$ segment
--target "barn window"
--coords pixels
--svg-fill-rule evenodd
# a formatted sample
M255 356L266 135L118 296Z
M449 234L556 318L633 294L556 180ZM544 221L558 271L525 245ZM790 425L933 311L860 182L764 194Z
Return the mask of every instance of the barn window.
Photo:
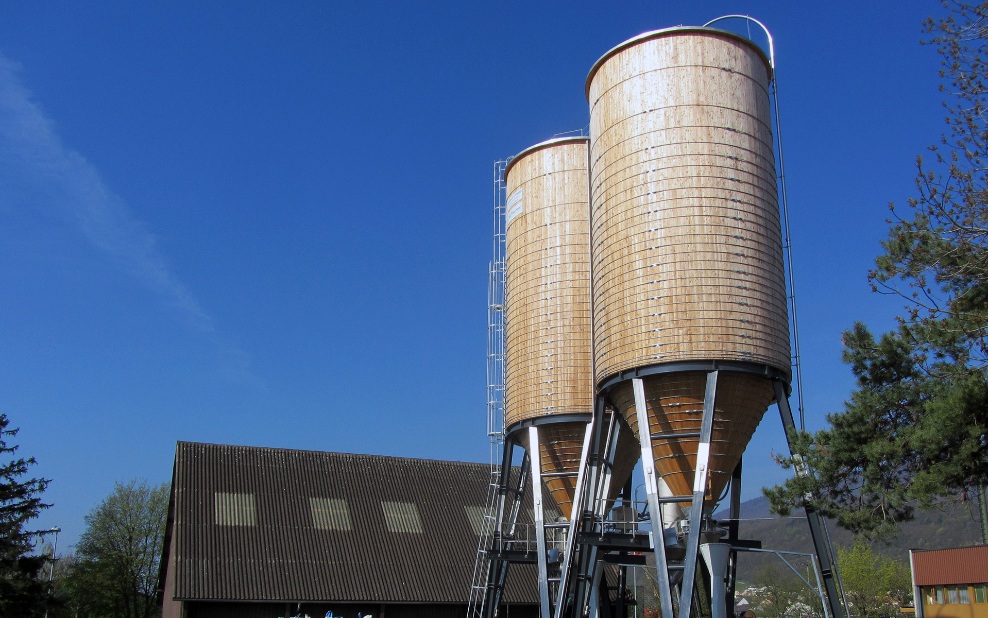
M217 525L244 526L256 526L256 511L254 494L216 492L214 496L215 502L215 520Z
M422 522L417 507L414 503L406 502L381 502L387 528L390 532L409 533L423 533Z
M485 508L480 506L474 506L466 505L464 508L469 522L474 533L479 536L482 534L485 514Z
M323 498L310 497L310 504L314 528L318 529L348 531L352 530L352 522L347 502L343 499Z

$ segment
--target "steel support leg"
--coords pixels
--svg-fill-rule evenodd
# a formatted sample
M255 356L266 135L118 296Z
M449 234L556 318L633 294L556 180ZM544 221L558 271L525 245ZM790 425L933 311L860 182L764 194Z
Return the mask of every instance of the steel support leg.
M586 490L586 478L585 471L590 453L592 436L597 424L596 414L588 424L586 429L571 513L565 550L561 560L561 569L555 608L555 618L561 618L566 610L566 603L570 580L571 568L574 562L581 513L584 511L584 505Z
M654 456L652 448L651 435L643 383L641 379L636 378L632 380L635 403L639 437L646 492L651 524L649 535L655 557L656 579L659 591L661 614L662 618L673 618L672 596L664 538L664 524L658 498L658 481L654 466Z
M741 496L742 459L739 461L732 474L730 489L730 504L729 513L730 521L728 525L728 542L733 546L739 538L739 527ZM729 560L727 593L728 607L731 607L736 593L737 557L737 551L731 550Z
M595 494L599 487L598 478L602 465L601 456L604 441L602 436L605 402L603 398L598 397L595 403L594 420L594 430L591 437L591 446L587 462L587 473L584 480L586 491L581 509L579 513L578 532L593 532L595 525L595 507L598 498ZM579 553L579 564L575 581L573 582L574 590L572 605L575 615L583 615L587 609L594 566L596 562L597 549L595 545L582 547Z
M616 413L611 413L602 455L602 464L598 476L598 485L596 491L596 499L593 505L593 510L596 517L601 521L606 515L607 503L613 478L613 466L621 427Z
M831 618L844 618L845 614L834 565L832 560L833 550L830 538L825 529L819 515L808 501L804 501L804 508L827 597L827 603ZM787 443L792 455L792 445L790 439L791 432L795 431L795 424L787 394L781 381L775 380L774 385L776 399L786 434ZM797 475L804 476L810 473L803 462L798 462L795 468Z
M514 443L510 440L505 442L501 471L494 545L491 549L492 556L489 565L486 596L483 608L483 615L488 618L497 615L504 589L509 562L500 555L501 551L513 547L516 526L529 473L529 452L525 452L517 482L512 487L511 480L511 465ZM508 494L512 496L509 504Z
M627 582L627 568L625 565L621 565L619 569L618 580L618 589L616 599L616 615L622 618L626 618L626 601L625 594Z
M590 587L590 597L587 604L589 610L586 614L587 618L600 618L601 614L600 608L601 606L601 583L603 579L603 563L599 562L595 562L593 566L593 574Z
M707 376L704 404L694 477L693 496L689 522L686 553L684 560L684 574L681 589L679 612L680 618L689 618L692 602L698 557L702 513L707 481L711 439L718 375L718 371L710 371Z
M584 519L585 532L595 531L597 526L602 526L606 514L608 498L613 477L612 473L618 439L621 429L616 412L609 417L605 439L601 442L599 434L594 436L592 457L594 474L587 479L589 494L584 503ZM581 557L581 574L574 599L574 606L583 608L584 613L593 616L597 612L595 584L591 584L589 574L599 567L597 563L598 549L596 545L590 545L583 550ZM600 413L595 421L597 427L603 430L603 399L598 406Z
M529 431L529 453L531 465L531 474L536 538L540 603L540 618L549 618L551 610L549 603L547 556L546 540L544 522L543 499L541 467L541 456L538 426L530 426Z

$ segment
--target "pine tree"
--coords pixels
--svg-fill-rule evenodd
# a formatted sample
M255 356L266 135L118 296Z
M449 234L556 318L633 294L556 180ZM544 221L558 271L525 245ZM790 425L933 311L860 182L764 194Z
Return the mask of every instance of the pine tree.
M930 148L931 162L917 158L917 193L905 209L892 206L889 235L869 277L876 292L897 295L906 301L896 329L876 338L863 323L844 333L844 357L857 379L857 386L841 412L828 416L830 427L815 434L796 436L796 450L815 472L815 478L801 478L765 491L777 512L786 512L810 493L818 510L853 531L874 535L893 530L896 523L910 519L916 506L928 507L940 499L980 495L983 533L988 544L988 510L983 489L988 483L988 54L988 2L973 4L944 0L947 16L924 25L941 57L947 128L939 144Z
M44 614L46 598L46 584L38 575L45 563L45 556L29 555L33 548L32 538L38 533L26 528L29 522L50 505L42 503L41 497L50 480L39 478L25 478L29 470L36 462L34 458L17 457L18 445L8 445L7 441L18 433L18 429L9 429L9 421L6 414L0 414L0 616L40 616Z

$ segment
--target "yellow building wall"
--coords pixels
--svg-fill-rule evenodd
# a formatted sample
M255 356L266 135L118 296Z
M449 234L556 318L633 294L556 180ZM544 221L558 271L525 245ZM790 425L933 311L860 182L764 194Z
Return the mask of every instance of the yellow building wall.
M923 618L988 618L988 585L984 584L966 586L968 603L952 602L948 588L963 588L959 586L950 586L922 587L921 591Z

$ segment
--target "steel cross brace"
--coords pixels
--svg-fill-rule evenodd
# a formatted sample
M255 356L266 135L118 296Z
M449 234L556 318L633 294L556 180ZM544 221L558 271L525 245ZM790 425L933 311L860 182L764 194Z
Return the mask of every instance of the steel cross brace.
M597 547L593 545L581 545L578 541L580 533L591 533L603 518L612 479L612 470L620 427L616 414L611 414L607 427L607 434L603 435L605 400L598 396L595 406L595 413L587 429L582 456L576 496L574 500L569 533L557 597L555 616L559 618L570 614L570 609L578 615L592 615L593 575L597 559Z
M601 444L599 432L595 437L594 464L594 474L589 480L591 492L585 504L586 512L590 513L590 518L584 518L584 523L590 522L590 527L585 532L593 532L598 524L603 525L612 476L612 471L620 429L617 414L612 411L608 422L606 436ZM584 549L580 576L574 602L575 607L581 608L582 615L595 616L599 605L599 597L596 593L599 582L596 572L599 567L597 556L598 550L596 544ZM598 404L600 417L597 427L603 429L603 417L605 402L601 397Z
M583 511L586 477L585 472L590 453L592 436L597 425L597 418L594 414L588 424L585 433L571 513L565 550L561 560L561 570L557 593L555 617L561 618L566 608L566 601L570 580L570 574L577 545L576 541L579 529L580 515Z
M718 375L719 371L711 371L707 375L704 404L694 477L693 496L690 514L686 553L684 560L684 573L680 597L679 614L680 618L689 618L691 609L699 547L701 519L707 483L713 420L714 415Z
M494 543L508 549L512 546L515 533L518 515L520 511L525 487L529 473L529 452L525 452L518 480L514 488L509 488L510 482L513 441L505 441L502 460L495 536ZM503 593L509 562L501 556L490 559L488 572L487 587L483 609L483 618L491 618L497 615ZM509 492L514 495L508 510L507 519L505 519L506 497ZM501 552L492 552L495 556ZM500 549L498 546L490 549Z
M672 596L664 538L664 524L658 498L658 480L654 465L654 457L643 382L639 377L632 380L636 411L639 437L646 492L651 524L649 534L655 558L656 579L659 591L661 614L662 618L673 618Z

